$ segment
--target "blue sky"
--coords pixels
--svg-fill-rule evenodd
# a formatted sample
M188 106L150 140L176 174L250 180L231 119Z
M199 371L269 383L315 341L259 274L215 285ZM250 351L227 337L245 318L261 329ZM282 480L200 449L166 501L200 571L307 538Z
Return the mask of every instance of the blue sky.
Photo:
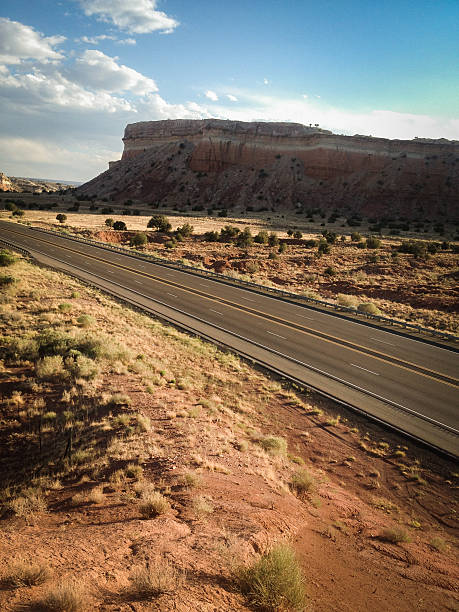
M213 117L247 120L312 122L342 134L362 133L391 138L425 137L459 139L459 0L250 0L212 0L1 0L0 15L0 170L8 174L86 181L105 169L107 160L119 158L122 148L121 139L125 124L144 120Z

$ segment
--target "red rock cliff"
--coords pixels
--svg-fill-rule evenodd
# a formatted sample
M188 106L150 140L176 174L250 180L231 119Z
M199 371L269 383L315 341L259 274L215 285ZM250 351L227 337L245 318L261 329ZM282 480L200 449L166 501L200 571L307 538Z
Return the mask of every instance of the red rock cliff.
M389 210L413 216L415 210L436 215L457 214L459 185L459 145L457 141L419 139L411 140L394 140L361 136L342 136L314 127L291 123L240 122L211 119L207 120L173 120L144 122L127 125L123 139L124 150L121 162L80 189L86 194L95 189L98 195L111 195L117 198L127 197L153 201L173 202L182 207L197 203L229 206L236 205L274 208L289 207L334 207L370 213Z

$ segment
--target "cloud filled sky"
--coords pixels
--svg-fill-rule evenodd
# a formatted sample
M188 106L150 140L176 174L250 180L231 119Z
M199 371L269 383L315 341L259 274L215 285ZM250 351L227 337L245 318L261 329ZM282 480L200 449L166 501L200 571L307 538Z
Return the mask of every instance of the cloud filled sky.
M422 137L459 139L459 4L458 0L294 0L285 3L277 0L234 0L230 3L199 0L1 0L0 15L0 170L10 175L86 181L105 170L108 160L120 158L125 124L146 120L212 117L252 121L290 121L315 124L341 134L357 133L392 138Z

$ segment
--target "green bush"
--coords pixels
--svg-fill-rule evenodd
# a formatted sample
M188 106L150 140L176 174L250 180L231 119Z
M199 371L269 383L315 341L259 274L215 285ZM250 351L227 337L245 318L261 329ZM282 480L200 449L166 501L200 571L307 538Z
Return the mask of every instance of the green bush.
M259 232L258 233L254 238L254 242L258 243L259 244L268 244L268 232L264 230L263 230Z
M81 314L77 319L77 323L82 327L88 327L92 326L95 322L95 318L90 315L86 314Z
M112 228L118 231L126 231L127 229L126 223L122 221L115 221Z
M362 303L358 305L358 311L368 314L381 316L381 312L378 307L374 304L370 302L366 303Z
M67 220L67 216L65 214L61 213L60 213L56 215L56 220L57 220L62 224Z
M278 246L279 244L279 239L276 233L275 232L271 232L268 237L268 245L271 247Z
M147 237L145 233L139 232L132 236L130 240L130 246L138 248L138 247L142 247L146 245L148 241Z
M7 267L13 265L17 260L16 256L10 251L6 249L2 249L0 252L0 266L3 267Z
M114 220L111 218L107 218L105 221L105 225L108 227L113 227L114 223Z
M381 245L381 240L373 236L369 236L366 241L366 248L369 249L379 249Z
M293 490L297 492L298 495L303 495L311 490L315 485L315 479L307 469L302 468L294 472L292 476L290 484Z
M171 224L166 216L162 215L153 215L150 219L147 225L148 228L152 228L156 229L156 231L165 233L169 232L172 228Z
M241 591L245 596L249 604L256 609L271 612L282 610L303 610L306 599L303 577L299 562L293 549L287 544L276 544L271 550L260 557L255 563L248 567L243 567L236 570L236 581Z
M264 449L264 450L273 454L285 454L287 450L287 442L285 438L277 436L264 436L255 441Z
M9 275L1 275L0 278L0 287L6 288L10 287L15 284L16 280L13 276Z

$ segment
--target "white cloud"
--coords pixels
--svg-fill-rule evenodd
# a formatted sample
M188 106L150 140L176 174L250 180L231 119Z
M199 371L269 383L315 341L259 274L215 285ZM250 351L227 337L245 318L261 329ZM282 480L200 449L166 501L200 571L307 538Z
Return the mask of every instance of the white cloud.
M133 38L128 38L124 39L121 39L117 40L117 44L126 45L136 45L136 40Z
M9 65L19 64L26 60L34 60L42 63L57 62L63 58L62 54L52 48L66 41L64 36L56 36L46 37L41 33L36 31L31 27L7 18L0 18L0 62Z
M121 0L79 0L87 16L95 16L101 21L114 24L120 29L133 33L143 34L155 31L159 31L163 33L171 33L179 24L176 20L166 15L164 12L156 10L157 0L137 0L133 1Z
M118 44L125 45L136 45L136 40L133 38L119 39L115 36L102 34L103 35L91 36L93 37L84 36L75 39L75 42L80 42L86 44L94 45L98 45L101 41L108 40L114 41Z
M211 90L207 90L205 93L205 96L212 101L218 101L218 96L215 92Z
M280 122L287 121L301 123L306 125L319 123L320 127L339 133L352 135L356 133L394 139L411 139L415 137L459 139L459 119L448 118L397 112L381 109L364 112L356 112L328 105L318 100L310 101L305 99L291 98L283 98L240 91L238 98L243 100L237 107L220 105L213 107L214 116L244 121L273 121Z
M39 70L25 74L10 74L0 73L0 98L3 102L4 107L20 107L27 113L43 111L49 114L50 127L53 121L52 114L53 109L61 107L84 110L94 110L111 113L118 111L134 110L132 104L124 99L112 96L103 91L93 92L68 79L57 71L45 73Z
M188 102L184 104L171 104L164 100L158 93L150 94L138 101L137 108L140 117L135 120L141 120L144 116L146 120L175 119L200 119L214 116L208 112L207 109L193 102Z
M110 93L116 93L128 91L133 94L138 95L143 95L157 91L157 87L154 81L131 68L117 63L117 58L108 56L101 51L92 49L93 50L87 50L76 60L74 66L68 71L71 78L85 87L89 87L98 91L104 91Z
M107 40L116 40L116 37L109 35L101 34L103 35L91 36L93 37L83 36L80 38L75 39L75 42L81 42L87 44L97 45L100 41Z
M263 81L264 85L268 85L269 84L269 80L266 78L264 78Z
M304 99L308 99L309 96L306 94L302 94L302 96Z
M231 94L227 94L227 98L231 101L233 102L237 102L238 100L239 99L235 96Z

